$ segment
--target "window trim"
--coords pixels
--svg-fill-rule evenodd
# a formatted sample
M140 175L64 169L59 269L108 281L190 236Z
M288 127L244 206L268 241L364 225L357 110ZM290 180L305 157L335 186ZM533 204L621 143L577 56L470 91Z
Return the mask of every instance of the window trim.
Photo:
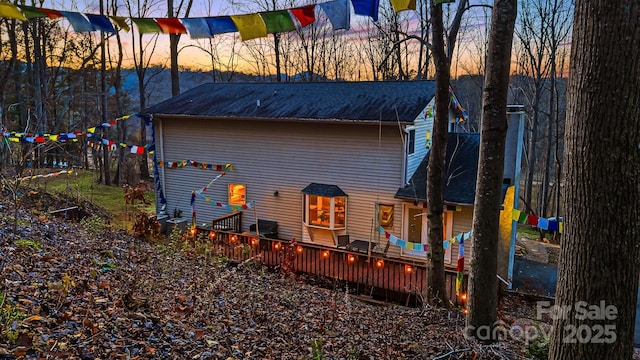
M411 155L415 153L416 135L416 130L414 129L408 129L407 132L407 155Z
M310 194L304 193L303 205L304 207L304 214L303 223L308 227L330 230L341 230L346 229L347 223L347 205L348 201L347 196L329 196ZM325 226L320 224L315 224L311 222L311 203L310 198L312 196L329 200L329 225ZM336 215L338 211L336 211L336 202L337 198L343 198L344 203L342 211L344 219L342 225L336 227Z
M403 210L402 239L408 239L408 221L407 217L409 212L408 209L413 208L418 208L424 211L422 215L423 219L422 224L422 244L426 245L428 241L427 236L427 222L426 213L427 209L412 205L405 202ZM445 210L443 212L444 231L443 240L446 241L452 237L453 225L453 211ZM427 251L418 251L401 248L400 251L401 256L423 258L427 256ZM446 264L450 264L452 259L451 252L451 243L447 252L445 249L445 256L444 261Z
M229 183L227 189L228 206L229 205L233 205L238 206L247 204L246 203L246 196L247 188L246 184L238 183ZM242 197L242 199L241 203L236 202L232 201L232 198L235 193L232 189L232 188L237 186L241 186L244 190L244 194L237 195Z

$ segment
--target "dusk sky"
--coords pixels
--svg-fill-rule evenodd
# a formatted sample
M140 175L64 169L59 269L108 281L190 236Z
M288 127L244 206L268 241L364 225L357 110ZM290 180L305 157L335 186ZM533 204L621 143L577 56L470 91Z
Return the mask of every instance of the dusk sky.
M231 1L211 1L195 0L189 17L197 17L250 14L262 11L254 2L247 4L235 1L232 6ZM489 20L490 15L481 8L477 8L467 12L460 36L463 37L458 48L460 58L466 57L465 52L469 50L478 51L470 48L465 44L465 37L470 41L483 41L482 37L485 32L485 22ZM205 52L196 47L208 43L208 39L202 40L192 40L189 35L181 35L179 60L180 66L205 70L211 68L211 62ZM218 51L222 54L233 50L240 51L246 46L272 41L272 36L242 42L238 33L231 33L222 35L216 35L213 40L218 46ZM53 2L47 0L41 7L59 10L74 11L99 14L98 1L92 1L85 3L73 1ZM167 65L169 56L168 35L162 34L157 35L145 34L142 41L148 41L157 36L158 42L153 58L153 63ZM353 38L359 38L357 32L371 22L371 18L354 14L351 7L351 29L347 31L343 30L336 30L339 36L348 36L351 42ZM152 1L152 11L144 14L144 18L161 17L166 17L166 1ZM131 39L132 34L138 35L135 25L129 33L120 31L124 43L125 61L131 63ZM399 14L413 22L418 21L418 13L412 9ZM457 7L456 3L444 4L445 17L448 11L452 16ZM289 9L294 7L307 5L310 3L300 1L281 9ZM119 15L128 16L124 2L120 2ZM389 0L381 0L380 7L390 7ZM316 6L316 17L323 16L322 11ZM66 19L60 19L63 26L71 27ZM469 72L454 67L453 71ZM239 59L238 69L242 69L242 63ZM464 27L476 30L465 32ZM176 7L178 1L174 0Z

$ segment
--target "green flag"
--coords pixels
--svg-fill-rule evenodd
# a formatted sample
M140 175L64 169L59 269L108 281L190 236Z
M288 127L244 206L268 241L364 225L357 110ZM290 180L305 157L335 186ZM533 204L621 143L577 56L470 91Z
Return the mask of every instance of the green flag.
M131 19L136 25L138 29L139 33L143 34L146 33L158 33L162 32L160 27L155 20L147 18L131 18Z
M286 10L280 11L263 12L259 13L263 20L267 28L268 33L286 32L296 29L291 17L290 13Z

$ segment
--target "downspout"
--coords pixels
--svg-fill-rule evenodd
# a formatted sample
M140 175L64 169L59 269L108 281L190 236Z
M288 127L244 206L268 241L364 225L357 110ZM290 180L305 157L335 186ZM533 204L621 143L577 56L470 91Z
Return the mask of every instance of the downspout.
M514 193L513 208L518 210L521 175L521 167L523 147L524 125L524 105L509 105L507 108L507 113L509 117L509 126L518 125L517 136L517 142L514 169ZM518 222L516 220L512 220L512 224L510 241L508 265L508 289L512 289L513 283L513 270L514 266L515 250L517 227Z

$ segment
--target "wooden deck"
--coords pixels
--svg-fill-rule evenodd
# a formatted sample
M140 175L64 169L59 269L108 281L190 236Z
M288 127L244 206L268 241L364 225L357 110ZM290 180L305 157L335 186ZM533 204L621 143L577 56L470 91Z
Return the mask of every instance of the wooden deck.
M337 281L340 286L348 285L355 293L370 295L385 301L396 301L406 305L420 305L426 297L427 281L427 273L426 264L387 258L379 254L369 256L361 253L319 246L306 243L291 243L287 241L262 237L258 240L253 233L240 233L225 231L216 231L215 236L210 237L212 244L220 254L231 259L240 261L250 259L274 267L288 267L289 271L301 274L312 274L328 280ZM455 294L456 273L447 271L445 275L448 294L451 301L457 305L463 305L463 301ZM210 228L199 228L200 232L211 233ZM465 275L464 288L467 280Z

